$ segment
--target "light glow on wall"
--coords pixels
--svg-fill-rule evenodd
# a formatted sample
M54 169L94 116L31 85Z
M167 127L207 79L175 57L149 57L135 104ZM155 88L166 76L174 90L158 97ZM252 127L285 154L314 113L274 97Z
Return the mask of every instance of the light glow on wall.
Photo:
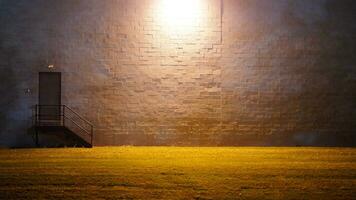
M199 25L202 15L202 0L159 0L159 9L158 14L159 20L164 31L170 33L183 34L190 33L196 29Z

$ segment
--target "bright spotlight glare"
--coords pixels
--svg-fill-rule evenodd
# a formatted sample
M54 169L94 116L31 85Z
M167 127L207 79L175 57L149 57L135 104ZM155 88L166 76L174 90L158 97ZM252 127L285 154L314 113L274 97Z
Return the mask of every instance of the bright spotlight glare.
M199 24L199 22L201 15L201 0L161 0L160 10L159 12L160 16L160 20L164 26L163 28L172 31L178 31L182 33L182 31L190 31Z

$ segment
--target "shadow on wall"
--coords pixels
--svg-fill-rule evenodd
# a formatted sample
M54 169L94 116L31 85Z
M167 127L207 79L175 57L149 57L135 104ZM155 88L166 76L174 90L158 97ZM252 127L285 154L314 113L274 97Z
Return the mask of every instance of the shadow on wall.
M216 145L220 146L308 146L331 147L336 147L340 146L347 147L352 147L356 146L356 136L351 134L339 134L331 133L309 132L297 132L292 134L282 134L260 135L253 135L255 134L247 135L237 135L233 134L223 135L220 142Z
M310 128L323 132L323 130L332 130L335 135L348 132L351 137L356 134L351 131L356 129L356 72L356 57L353 55L356 50L356 24L354 23L356 18L356 1L338 1L328 0L325 5L328 15L326 20L319 24L317 35L317 42L320 46L320 53L315 59L307 74L303 92L301 95L301 102L304 113L302 124L310 124ZM356 143L355 138L352 143ZM343 141L348 143L351 141Z
M1 41L2 36L0 34L0 60L2 65L0 65L0 82L1 80L0 88L0 92L1 96L0 101L0 146L9 146L9 144L13 143L15 139L13 134L8 134L10 130L10 124L11 124L10 120L11 113L14 109L16 105L18 98L17 92L18 90L18 84L15 78L15 73L13 67L12 67L17 56L18 51L14 48L6 48L2 40Z
M35 94L37 93L37 74L44 62L44 60L48 60L48 38L50 29L48 20L52 19L50 14L53 13L49 8L53 8L53 1L22 1L0 0L0 79L0 146L15 147L33 146L34 142L30 135L26 133L31 124L31 106L37 102L37 98ZM26 91L29 87L29 92Z

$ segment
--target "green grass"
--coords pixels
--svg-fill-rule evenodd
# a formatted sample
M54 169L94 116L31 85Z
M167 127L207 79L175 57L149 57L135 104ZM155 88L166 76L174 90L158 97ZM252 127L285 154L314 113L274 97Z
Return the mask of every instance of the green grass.
M0 150L0 199L166 199L356 199L356 149L350 148L214 148L182 147L107 147L88 149L26 149Z

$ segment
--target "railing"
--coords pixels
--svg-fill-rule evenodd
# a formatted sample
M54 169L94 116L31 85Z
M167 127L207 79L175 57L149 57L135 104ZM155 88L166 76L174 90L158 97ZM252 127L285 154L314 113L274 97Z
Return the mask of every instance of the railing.
M65 127L69 129L80 137L88 142L93 146L93 132L94 126L89 121L85 119L80 115L72 109L65 105L36 105L35 107L33 125L37 127L42 127L47 126L45 127L56 126L61 126Z

